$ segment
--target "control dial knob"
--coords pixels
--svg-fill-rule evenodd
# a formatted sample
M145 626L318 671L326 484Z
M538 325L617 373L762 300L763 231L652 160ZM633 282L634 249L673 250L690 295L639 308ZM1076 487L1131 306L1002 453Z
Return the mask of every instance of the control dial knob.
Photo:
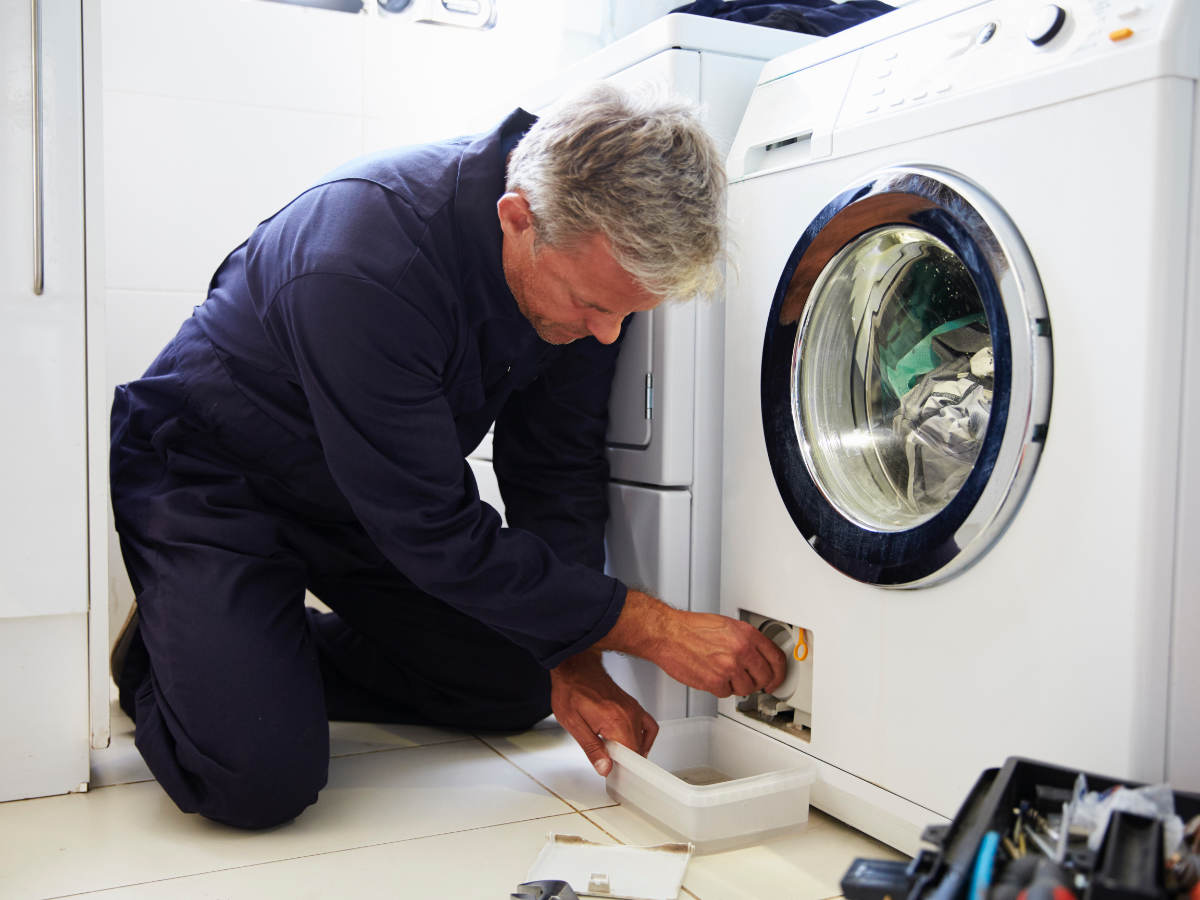
M1031 14L1026 30L1026 36L1032 44L1039 47L1048 44L1059 33L1066 21L1066 12L1062 7L1056 4L1046 4Z

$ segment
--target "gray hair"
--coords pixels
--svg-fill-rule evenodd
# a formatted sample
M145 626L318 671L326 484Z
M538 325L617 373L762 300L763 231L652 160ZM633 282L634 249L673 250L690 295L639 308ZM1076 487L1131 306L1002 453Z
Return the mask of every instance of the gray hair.
M519 191L530 205L538 242L561 248L598 233L607 238L615 261L645 289L665 298L687 299L696 294L713 294L720 285L725 223L725 174L716 145L702 125L696 108L686 100L628 93L600 82L557 104L534 124L510 156L506 190Z

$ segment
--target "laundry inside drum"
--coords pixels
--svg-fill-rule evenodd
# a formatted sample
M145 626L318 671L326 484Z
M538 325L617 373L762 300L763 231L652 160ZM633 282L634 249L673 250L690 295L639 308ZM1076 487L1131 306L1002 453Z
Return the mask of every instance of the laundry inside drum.
M806 464L823 493L846 517L871 530L899 531L913 528L940 512L961 489L980 454L992 406L994 370L992 342L982 298L965 264L944 242L928 232L906 225L888 225L860 235L832 258L813 287L793 363L791 392L794 419Z

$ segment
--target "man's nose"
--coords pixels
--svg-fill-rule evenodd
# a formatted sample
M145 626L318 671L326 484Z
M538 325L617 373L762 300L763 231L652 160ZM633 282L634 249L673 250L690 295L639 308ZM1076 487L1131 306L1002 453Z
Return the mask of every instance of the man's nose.
M616 341L620 334L623 317L615 315L594 315L587 323L589 332L601 343L608 345Z

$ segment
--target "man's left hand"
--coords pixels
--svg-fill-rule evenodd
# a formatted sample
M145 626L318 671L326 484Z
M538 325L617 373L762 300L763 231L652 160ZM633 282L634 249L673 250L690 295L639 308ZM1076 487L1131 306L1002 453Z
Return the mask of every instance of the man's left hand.
M588 650L566 660L551 671L552 707L557 720L579 744L600 775L605 776L611 771L612 763L603 740L614 740L644 756L649 752L659 730L657 722L635 699L619 687L604 670L599 650Z

